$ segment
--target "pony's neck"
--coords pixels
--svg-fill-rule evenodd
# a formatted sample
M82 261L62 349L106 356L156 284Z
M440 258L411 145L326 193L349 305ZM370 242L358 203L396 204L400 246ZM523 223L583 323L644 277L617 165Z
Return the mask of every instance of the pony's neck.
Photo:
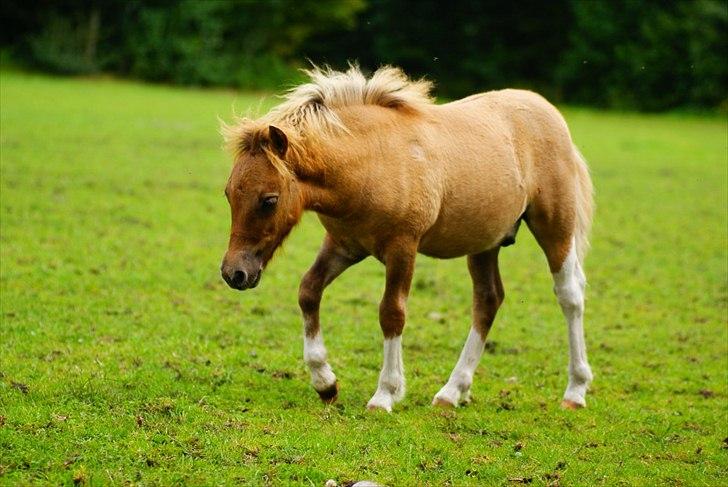
M304 210L314 211L317 213L333 217L343 216L344 212L344 205L339 197L333 189L313 182L304 180L299 182Z
M348 206L337 190L337 167L326 163L333 158L321 154L321 144L315 149L303 146L289 161L295 174L301 201L304 210L314 211L321 214L333 217L341 216L346 213Z

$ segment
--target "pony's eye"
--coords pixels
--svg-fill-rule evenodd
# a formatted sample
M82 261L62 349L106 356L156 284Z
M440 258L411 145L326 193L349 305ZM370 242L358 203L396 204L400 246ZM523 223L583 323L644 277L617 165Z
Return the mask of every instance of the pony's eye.
M274 209L278 201L278 196L276 195L267 195L269 196L264 196L261 201L261 208L264 210L269 210Z

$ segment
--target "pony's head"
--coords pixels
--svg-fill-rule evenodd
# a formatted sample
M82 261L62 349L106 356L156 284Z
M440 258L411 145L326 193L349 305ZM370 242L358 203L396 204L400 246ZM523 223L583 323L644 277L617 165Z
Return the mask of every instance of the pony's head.
M285 96L285 100L258 120L242 119L232 126L223 126L223 133L235 156L235 163L225 191L232 213L232 224L229 245L221 266L222 277L233 288L242 290L254 287L258 284L262 271L284 239L299 220L303 210L303 191L309 199L311 186L325 180L325 159L321 152L329 135L349 132L335 111L349 106L372 105L406 111L416 111L432 102L430 97L431 83L423 80L411 81L399 68L381 67L368 80L354 64L345 73L317 67L307 71L311 81L294 88Z
M232 222L228 248L221 265L222 277L231 288L242 290L257 287L263 270L292 228L300 219L303 210L295 177L284 162L288 149L288 138L281 129L271 125L248 131L245 136L236 138L235 163L225 189L225 194L231 209Z

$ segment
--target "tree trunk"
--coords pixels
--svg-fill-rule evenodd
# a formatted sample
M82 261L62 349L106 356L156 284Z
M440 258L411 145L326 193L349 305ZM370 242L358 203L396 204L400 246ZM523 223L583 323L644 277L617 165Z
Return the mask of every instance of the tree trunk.
M89 17L88 32L86 46L84 56L85 61L88 67L92 69L96 69L95 65L100 23L100 13L98 8L94 8L91 12Z

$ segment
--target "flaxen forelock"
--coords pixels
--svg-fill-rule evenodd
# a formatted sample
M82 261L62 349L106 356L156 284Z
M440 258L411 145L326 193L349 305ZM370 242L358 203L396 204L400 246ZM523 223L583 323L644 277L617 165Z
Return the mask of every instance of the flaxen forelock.
M294 151L302 137L313 138L327 133L347 130L335 110L349 106L372 105L405 111L417 112L421 107L433 104L431 95L432 83L424 79L411 80L400 69L389 66L380 67L371 77L366 78L357 65L351 65L346 72L336 71L328 67L315 67L304 72L310 77L310 82L294 87L283 97L284 101L259 119L239 118L231 125L222 124L222 133L228 147L236 158L247 152L255 152L263 147L269 125L276 125L285 130Z

